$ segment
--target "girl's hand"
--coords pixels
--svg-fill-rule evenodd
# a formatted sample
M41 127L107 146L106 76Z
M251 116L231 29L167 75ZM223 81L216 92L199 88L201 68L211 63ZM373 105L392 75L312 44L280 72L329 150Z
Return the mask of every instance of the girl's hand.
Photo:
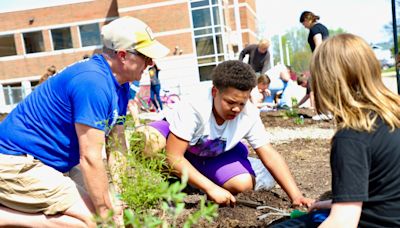
M318 201L313 203L308 209L309 213L310 212L314 210L321 209L327 209L331 208L332 204L332 200L327 200L323 201Z

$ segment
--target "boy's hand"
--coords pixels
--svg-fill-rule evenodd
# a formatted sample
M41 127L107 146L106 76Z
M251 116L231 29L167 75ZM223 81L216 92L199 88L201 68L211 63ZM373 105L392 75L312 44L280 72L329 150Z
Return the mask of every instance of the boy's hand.
M209 199L220 205L233 206L236 204L236 200L234 196L227 190L218 186L219 187L214 188L207 192Z
M292 205L295 206L304 206L309 207L316 201L313 199L307 198L303 196L293 199Z

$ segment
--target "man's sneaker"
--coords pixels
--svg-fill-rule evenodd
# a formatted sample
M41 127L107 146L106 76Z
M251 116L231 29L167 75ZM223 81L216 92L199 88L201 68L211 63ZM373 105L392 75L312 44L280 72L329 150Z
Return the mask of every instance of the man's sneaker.
M312 118L312 120L319 121L323 120L326 121L332 120L333 118L332 114L328 113L327 115L321 113L321 114L314 115Z

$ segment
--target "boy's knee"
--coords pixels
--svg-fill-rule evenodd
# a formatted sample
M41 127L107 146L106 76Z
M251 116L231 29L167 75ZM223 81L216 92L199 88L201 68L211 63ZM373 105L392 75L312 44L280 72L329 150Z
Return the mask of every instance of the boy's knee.
M227 181L223 186L223 187L229 191L234 194L238 194L239 193L248 191L253 190L254 186L254 177L251 175L247 173L245 174L241 174L234 177Z
M155 157L165 148L166 144L166 140L162 134L156 129L150 126L145 125L147 126L142 126L137 128L135 132L142 133L144 137L144 142L143 155L147 157Z

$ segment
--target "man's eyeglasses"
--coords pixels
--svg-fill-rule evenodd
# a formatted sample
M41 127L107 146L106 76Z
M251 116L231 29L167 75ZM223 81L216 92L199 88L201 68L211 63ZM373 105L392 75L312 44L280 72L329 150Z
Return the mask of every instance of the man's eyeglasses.
M146 63L146 64L150 65L152 62L152 58L149 57L144 55L141 53L134 50L126 50L126 52L127 52L140 57L144 59Z

